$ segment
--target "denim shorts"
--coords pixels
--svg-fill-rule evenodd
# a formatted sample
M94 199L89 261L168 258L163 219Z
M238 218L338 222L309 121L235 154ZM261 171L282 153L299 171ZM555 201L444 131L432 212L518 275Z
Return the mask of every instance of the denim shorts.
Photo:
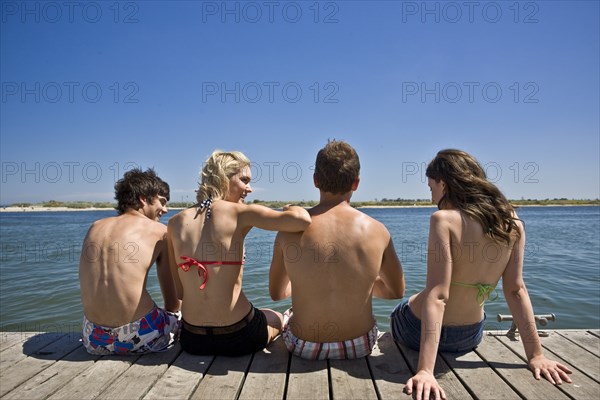
M484 319L480 322L472 325L456 326L443 326L441 331L440 340L438 351L445 352L465 352L473 350L482 340L485 317L484 313ZM412 312L408 304L408 299L405 299L394 309L391 315L391 332L395 341L415 350L420 350L421 322Z

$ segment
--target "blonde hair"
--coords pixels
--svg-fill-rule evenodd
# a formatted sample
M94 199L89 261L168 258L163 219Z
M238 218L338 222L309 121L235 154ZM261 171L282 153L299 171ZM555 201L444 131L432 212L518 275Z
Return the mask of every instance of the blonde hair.
M250 160L242 153L238 151L227 152L215 150L205 162L200 174L200 180L196 198L198 203L210 198L214 200L223 199L226 195L229 189L229 183L230 179L244 168L250 165Z

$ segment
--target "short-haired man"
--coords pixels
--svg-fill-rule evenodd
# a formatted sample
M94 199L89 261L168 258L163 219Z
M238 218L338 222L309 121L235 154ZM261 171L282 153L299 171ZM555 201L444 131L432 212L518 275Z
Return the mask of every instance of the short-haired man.
M292 313L289 309L285 316L289 318L282 334L287 348L292 354L307 359L347 359L363 357L370 354L377 340L378 330L372 311L372 296L390 299L403 297L405 287L403 271L388 231L383 224L350 206L349 202L352 194L358 188L360 164L357 153L350 145L342 141L330 141L317 155L313 184L320 190L320 203L308 211L313 221L303 233L277 233L270 273L270 293L273 300L280 300L292 296Z
M115 198L118 202L117 208L118 216L105 218L94 222L85 237L80 259L79 274L82 304L84 313L83 324L83 343L89 354L136 354L165 350L172 342L180 327L176 313L180 307L169 266L166 226L158 221L167 211L166 204L169 199L169 187L151 168L143 172L137 168L125 173L123 178L115 184ZM159 308L152 299L146 288L148 272L156 261L157 273L166 309Z

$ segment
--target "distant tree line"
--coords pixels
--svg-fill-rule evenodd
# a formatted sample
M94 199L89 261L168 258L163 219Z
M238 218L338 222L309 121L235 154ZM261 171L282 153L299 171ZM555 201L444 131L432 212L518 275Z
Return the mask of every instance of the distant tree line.
M12 207L41 207L54 208L63 207L76 209L99 208L115 209L117 203L109 202L91 202L81 201L67 202L52 200L39 203L32 203L24 202L11 204ZM600 205L600 199L587 199L547 198L545 199L531 199L509 200L512 204L517 206L538 205ZM381 200L350 202L353 207L384 206L434 206L430 200L422 199L403 199L399 198L395 199L382 198ZM316 201L268 201L256 199L252 201L252 204L258 204L275 209L279 209L288 204L298 205L304 207L313 207L319 203ZM194 203L188 202L169 202L167 207L172 208L187 208L193 206Z

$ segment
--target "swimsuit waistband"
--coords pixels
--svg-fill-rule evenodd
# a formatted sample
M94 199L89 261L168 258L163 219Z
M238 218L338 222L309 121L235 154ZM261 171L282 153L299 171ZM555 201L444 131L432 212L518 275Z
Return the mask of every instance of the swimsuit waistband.
M256 310L253 305L248 314L238 322L231 325L225 326L206 327L193 325L188 323L183 319L183 328L189 332L194 334L207 335L220 335L233 333L239 331L245 327L254 319Z

